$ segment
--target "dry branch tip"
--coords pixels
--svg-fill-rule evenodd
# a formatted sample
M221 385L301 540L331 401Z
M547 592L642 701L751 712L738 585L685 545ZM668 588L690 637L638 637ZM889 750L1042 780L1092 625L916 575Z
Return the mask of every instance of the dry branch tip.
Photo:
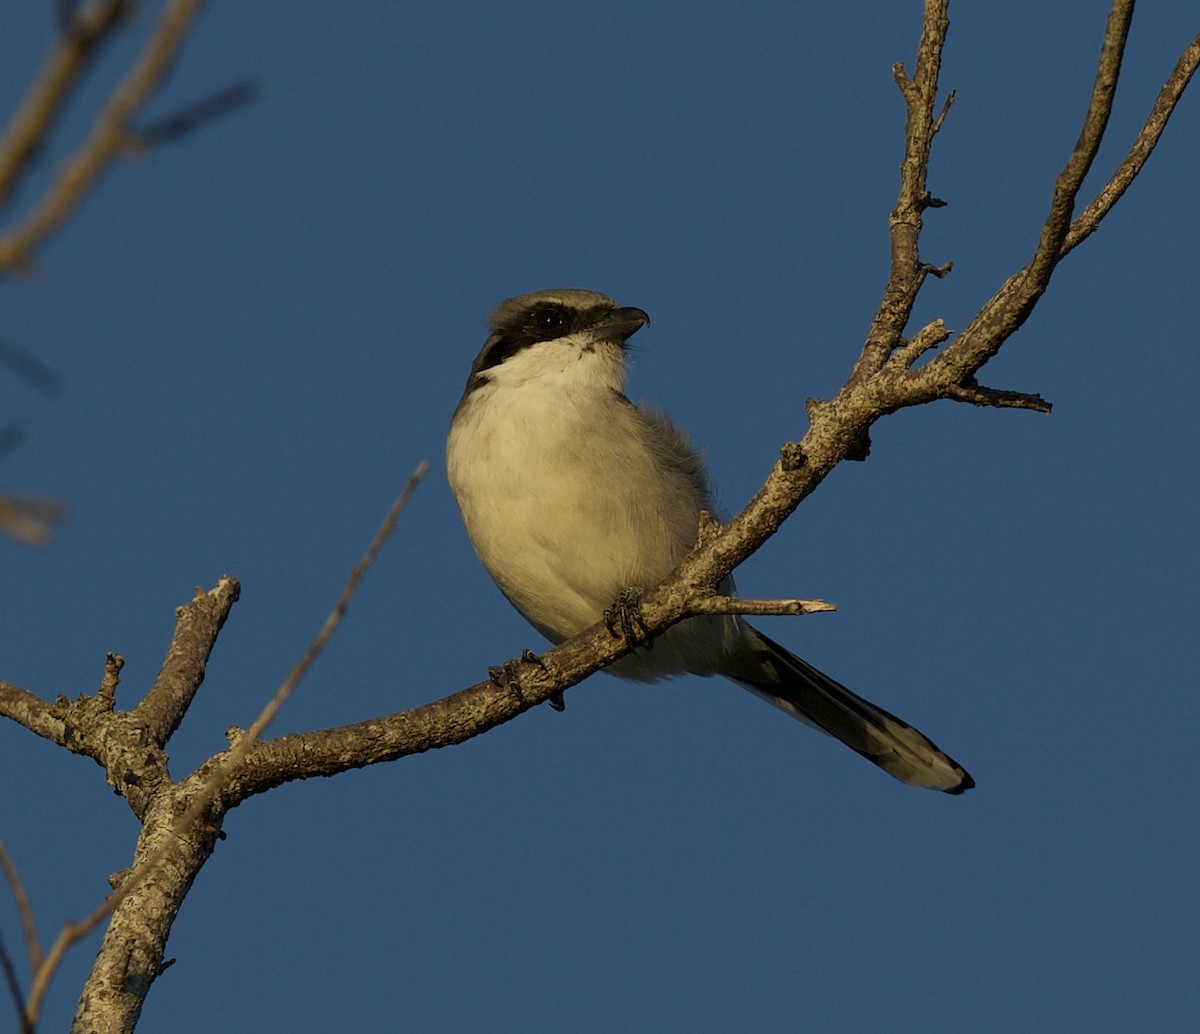
M1045 414L1052 413L1052 404L1037 394L989 388L977 384L972 383L964 385L954 385L948 388L945 398L984 407L1025 409Z
M949 91L942 108L931 128L931 134L937 134L941 128L956 99L956 90L953 89Z
M827 601L818 599L756 599L715 594L696 598L687 605L686 612L692 615L794 616L837 611L836 605Z

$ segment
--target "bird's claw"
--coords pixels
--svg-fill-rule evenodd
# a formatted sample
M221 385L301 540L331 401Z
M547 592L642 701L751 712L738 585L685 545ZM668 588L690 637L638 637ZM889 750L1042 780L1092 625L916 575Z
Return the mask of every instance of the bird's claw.
M524 664L532 664L546 672L546 665L538 655L526 647L518 659L510 659L502 665L488 667L488 672L491 682L500 688L508 689L520 702L523 706L529 706L529 702L525 696L521 687L520 666ZM565 708L562 692L555 692L546 700L554 710L562 712Z
M527 648L522 653L520 659L522 663L535 665L544 672L548 669L542 659L532 651ZM562 692L558 691L550 695L546 702L556 711L561 712L565 710L565 703Z
M623 637L629 646L644 645L647 650L652 649L653 643L647 626L642 618L640 608L641 590L636 588L627 588L622 591L612 607L605 610L603 616L604 624L613 638Z
M509 690L523 706L528 706L528 702L521 688L519 669L520 661L512 658L501 665L488 667L489 678L493 684L500 688Z

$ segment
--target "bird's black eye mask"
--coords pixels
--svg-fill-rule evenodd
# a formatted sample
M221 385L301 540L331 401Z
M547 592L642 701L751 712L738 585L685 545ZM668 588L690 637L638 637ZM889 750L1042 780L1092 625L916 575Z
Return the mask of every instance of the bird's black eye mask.
M478 357L472 370L472 377L500 364L508 358L533 345L566 337L600 323L615 310L613 306L599 305L581 309L556 302L545 301L537 303L520 313L491 336Z

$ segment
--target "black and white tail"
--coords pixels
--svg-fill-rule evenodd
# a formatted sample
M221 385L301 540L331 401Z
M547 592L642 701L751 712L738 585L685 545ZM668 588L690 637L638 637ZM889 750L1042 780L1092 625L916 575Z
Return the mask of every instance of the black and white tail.
M913 786L938 790L951 794L960 794L976 785L964 768L911 725L859 696L754 629L754 633L769 651L762 659L762 676L736 676L735 682L802 721L828 733L900 781Z

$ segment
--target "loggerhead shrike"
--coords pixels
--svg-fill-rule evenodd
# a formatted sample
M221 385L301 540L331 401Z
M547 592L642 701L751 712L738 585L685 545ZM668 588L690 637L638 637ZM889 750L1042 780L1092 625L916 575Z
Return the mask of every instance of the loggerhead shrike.
M510 602L540 632L556 645L597 622L628 587L651 587L669 575L697 541L701 511L714 509L704 463L683 432L658 410L636 406L623 394L626 340L650 320L642 309L621 307L604 294L566 288L523 295L504 301L490 317L490 335L472 365L466 388L453 417L447 444L447 471L466 529L483 565ZM646 682L678 674L723 675L799 719L831 735L906 784L958 794L974 786L972 776L916 729L857 695L763 635L738 616L697 616L685 619L607 669L616 676ZM733 593L731 579L720 590Z

